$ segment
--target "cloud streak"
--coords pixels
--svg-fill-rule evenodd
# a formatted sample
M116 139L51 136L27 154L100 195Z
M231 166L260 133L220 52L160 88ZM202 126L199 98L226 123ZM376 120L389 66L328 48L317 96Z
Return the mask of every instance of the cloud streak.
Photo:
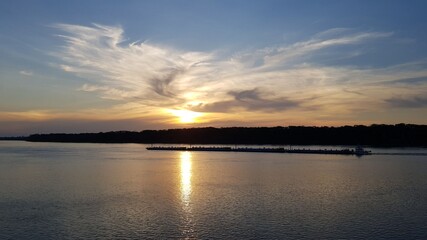
M423 108L427 107L427 97L424 96L426 96L425 94L422 96L407 97L405 98L399 97L395 97L388 99L386 99L386 102L391 105L390 106L394 107L403 108Z
M228 92L229 97L230 96L234 98L232 100L220 101L207 104L200 104L196 106L192 106L191 109L195 111L206 112L218 112L241 111L255 111L274 112L286 110L292 108L299 106L299 102L287 99L283 97L279 98L266 98L262 97L263 93L258 89L252 89L250 90L236 91L232 91Z
M181 76L190 75L193 71L197 71L201 63L211 58L210 54L195 52L185 52L146 43L132 43L126 44L123 39L123 30L119 27L96 25L89 27L64 24L58 24L54 26L65 31L67 35L60 35L66 42L61 51L55 54L65 62L60 67L65 71L74 73L101 87L95 88L91 87L91 91L100 91L104 97L114 99L124 99L136 97L144 99L155 99L165 101L169 98L175 97L183 90L173 84L176 80L182 81ZM89 90L88 85L81 90Z
M19 73L22 75L27 76L33 76L34 75L32 71L25 70L21 70Z
M311 117L332 117L338 114L350 114L354 111L374 111L379 108L391 105L399 105L399 101L393 98L398 92L418 92L427 84L423 79L427 78L426 62L415 62L379 68L362 68L355 66L328 66L316 61L313 57L331 48L342 46L355 46L383 40L393 37L392 32L355 32L350 29L332 29L319 33L309 39L290 44L234 53L186 51L148 42L129 42L125 40L123 29L119 26L108 26L95 24L91 26L82 26L66 24L57 24L53 26L65 33L60 36L65 42L60 51L53 54L63 61L58 67L65 71L86 79L87 83L80 87L80 91L97 93L103 98L116 100L122 104L131 103L142 109L191 109L195 111L223 113L248 112L259 112L272 115L286 111L290 111L308 118L307 112L311 112ZM413 103L422 103L422 99L413 99ZM401 100L400 105L406 105Z

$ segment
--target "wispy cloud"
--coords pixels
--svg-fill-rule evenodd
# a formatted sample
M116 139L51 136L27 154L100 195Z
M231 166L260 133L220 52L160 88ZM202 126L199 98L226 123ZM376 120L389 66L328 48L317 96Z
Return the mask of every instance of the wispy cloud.
M32 71L24 70L22 70L18 73L25 76L33 76L34 75Z
M425 94L421 96L405 97L395 97L388 99L386 99L386 102L391 105L390 106L394 107L403 108L422 108L427 107L427 99L426 94Z
M422 79L426 77L425 62L409 63L379 68L362 68L355 66L327 66L315 61L311 57L322 51L340 46L349 46L387 39L394 35L390 32L355 32L350 29L331 29L317 34L310 39L287 45L282 45L255 50L230 53L184 51L168 46L147 42L130 42L125 40L123 29L119 26L107 26L103 25L83 26L56 23L55 27L64 32L60 37L65 40L62 50L54 54L64 62L59 67L65 71L73 73L88 80L79 90L87 92L96 92L103 98L114 99L126 103L135 103L141 108L193 109L198 111L230 113L234 111L259 112L269 113L300 110L301 116L307 116L304 111L312 111L312 117L323 116L335 116L339 113L350 114L353 109L372 111L384 104L384 99L391 99L398 92L415 90L411 82L403 79ZM360 56L360 51L351 49L352 56ZM406 82L405 86L390 84L397 81ZM420 80L416 84L425 86L427 83Z
M233 98L232 100L220 101L207 104L202 103L198 105L189 107L194 111L211 112L218 112L241 111L259 111L274 112L286 110L292 108L299 106L299 102L294 100L290 100L286 98L282 97L278 98L268 98L261 96L267 94L262 92L258 89L250 89L252 90L235 91L231 91L227 93Z
M309 40L295 43L289 46L283 46L272 49L270 47L269 51L263 51L267 54L263 57L264 63L261 67L266 68L282 67L285 63L292 62L297 62L301 56L312 54L317 51L324 49L342 45L359 44L366 41L381 38L389 37L394 33L384 32L369 32L357 33L346 35L336 35L345 31L342 29L331 29L318 34Z
M68 35L60 35L66 43L61 52L55 54L66 63L60 66L65 71L74 73L97 85L107 86L96 89L106 95L113 95L106 97L115 99L138 96L143 99L156 99L167 102L169 98L178 98L179 93L183 91L178 84L173 83L185 81L182 77L188 77L195 72L199 72L205 67L202 63L212 58L211 54L196 52L186 52L147 43L125 43L122 36L123 30L119 27L96 25L88 27L64 24L58 24L54 26L64 31Z

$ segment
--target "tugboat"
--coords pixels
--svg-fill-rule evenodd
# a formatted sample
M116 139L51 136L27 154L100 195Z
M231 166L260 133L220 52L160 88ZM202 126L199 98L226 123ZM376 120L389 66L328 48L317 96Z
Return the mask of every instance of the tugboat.
M371 154L371 151L364 150L360 145L358 146L356 146L354 153L356 156L369 155Z

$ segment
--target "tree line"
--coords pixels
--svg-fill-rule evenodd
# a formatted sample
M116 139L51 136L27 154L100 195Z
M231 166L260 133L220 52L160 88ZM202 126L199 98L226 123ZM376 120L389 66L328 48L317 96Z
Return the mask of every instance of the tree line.
M63 133L41 134L33 134L26 138L27 141L38 142L61 142L94 143L156 143L179 144L266 144L289 145L359 145L392 147L399 146L410 146L427 147L427 125L401 124L392 125L378 124L368 126L360 125L350 126L330 127L295 126L281 127L238 127L216 128L212 127L200 128L169 129L165 130L145 130L140 132L126 131L118 131L94 133L62 134Z

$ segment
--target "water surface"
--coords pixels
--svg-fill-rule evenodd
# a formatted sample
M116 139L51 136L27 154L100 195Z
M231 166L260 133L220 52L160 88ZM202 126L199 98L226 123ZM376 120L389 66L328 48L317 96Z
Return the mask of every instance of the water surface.
M0 239L224 239L427 239L427 155L373 155L360 158L353 156L262 153L146 151L143 144L100 144L36 143L0 141ZM386 149L387 152L427 152L422 149Z

